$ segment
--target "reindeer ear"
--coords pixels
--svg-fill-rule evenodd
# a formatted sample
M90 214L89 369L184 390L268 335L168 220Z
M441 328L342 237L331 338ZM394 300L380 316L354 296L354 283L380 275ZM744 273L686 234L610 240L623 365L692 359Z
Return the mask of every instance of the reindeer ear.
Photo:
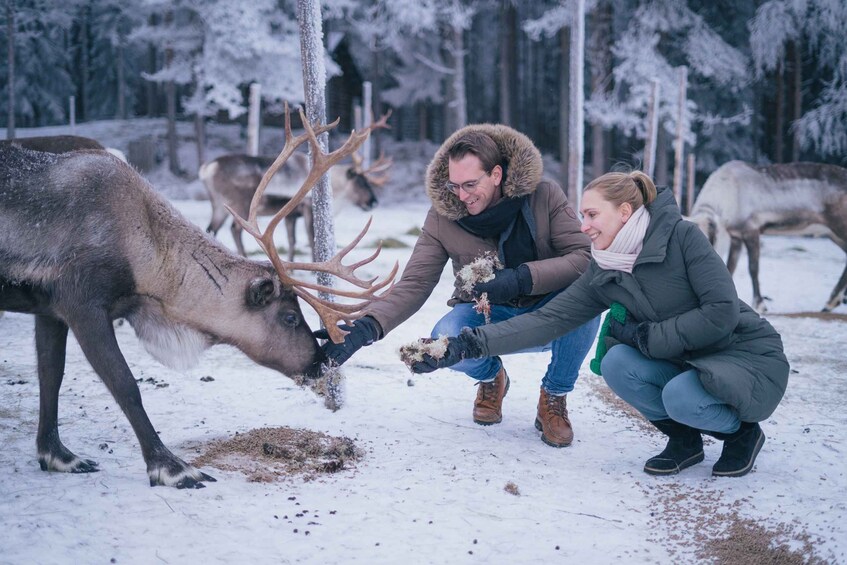
M260 307L265 306L270 303L274 295L274 283L272 279L266 277L254 278L250 283L247 293L247 301L249 306Z

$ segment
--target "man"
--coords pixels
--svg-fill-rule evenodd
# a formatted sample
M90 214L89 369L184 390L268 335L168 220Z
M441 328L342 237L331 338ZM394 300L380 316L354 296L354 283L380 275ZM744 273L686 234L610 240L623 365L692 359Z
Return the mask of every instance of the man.
M475 311L473 300L485 292L491 305L490 318L493 323L535 310L583 274L590 261L590 243L559 185L541 178L543 167L540 153L526 136L504 125L469 125L453 134L437 152L426 172L426 191L432 203L420 235L401 278L388 296L367 307L366 315L355 322L342 344L325 343L326 356L340 366L361 347L375 342L414 314L426 302L439 280L447 259L451 260L454 274L487 252L495 252L505 268L496 272L493 280L475 284L470 295L458 280L448 304L452 309L432 329L432 337L458 335L462 328L485 324L485 316ZM573 389L578 371L595 338L599 317L537 350L552 350L552 359L542 380L535 427L542 432L543 442L560 448L572 444L573 433L566 406L566 394ZM473 421L483 426L502 421L502 402L509 389L509 378L499 357L465 360L452 367L479 382L473 410ZM315 334L326 339L324 331Z

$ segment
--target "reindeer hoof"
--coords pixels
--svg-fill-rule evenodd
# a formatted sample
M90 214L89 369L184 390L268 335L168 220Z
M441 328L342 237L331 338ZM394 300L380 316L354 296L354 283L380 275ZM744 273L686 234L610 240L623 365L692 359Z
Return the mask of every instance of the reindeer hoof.
M81 459L65 449L66 452L62 454L41 454L38 458L40 467L42 471L62 472L73 473L90 473L99 471L99 464L95 461L88 459Z

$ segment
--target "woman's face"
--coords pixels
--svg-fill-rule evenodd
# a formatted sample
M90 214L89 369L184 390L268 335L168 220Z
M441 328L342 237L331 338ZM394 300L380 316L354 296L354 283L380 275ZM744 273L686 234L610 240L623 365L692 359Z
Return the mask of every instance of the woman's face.
M594 248L600 250L606 250L613 241L620 230L632 215L632 208L630 204L626 203L617 206L604 198L598 190L590 190L583 193L580 212L583 218L581 227L581 231L590 237Z

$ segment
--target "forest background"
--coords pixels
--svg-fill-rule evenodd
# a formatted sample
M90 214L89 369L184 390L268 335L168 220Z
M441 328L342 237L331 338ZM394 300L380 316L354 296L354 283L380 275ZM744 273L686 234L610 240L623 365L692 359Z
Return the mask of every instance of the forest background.
M678 130L680 68L686 67L687 81L682 119L686 153L695 155L697 188L715 167L734 158L758 163L806 160L847 165L847 4L839 0L777 0L740 2L725 0L585 0L585 182L621 162L637 166L642 162L652 81L659 83L656 180L667 185L674 166L673 140ZM303 103L303 87L295 0L257 0L248 3L220 0L7 0L0 16L0 49L7 51L0 72L0 124L5 123L7 138L15 137L15 127L28 128L116 118L165 117L169 123L166 146L155 156L177 175L194 176L195 170L180 163L179 143L196 143L198 163L205 160L205 130L211 122L245 124L250 83L261 83L263 124L279 125L283 102ZM569 58L572 2L561 0L325 0L322 7L327 64L327 117L341 119L341 133L353 127L365 80L373 86L373 114L393 110L392 129L375 137L372 151L379 152L383 135L402 141L439 142L465 123L500 122L520 129L565 170L568 154ZM193 122L193 137L177 136L176 121Z

